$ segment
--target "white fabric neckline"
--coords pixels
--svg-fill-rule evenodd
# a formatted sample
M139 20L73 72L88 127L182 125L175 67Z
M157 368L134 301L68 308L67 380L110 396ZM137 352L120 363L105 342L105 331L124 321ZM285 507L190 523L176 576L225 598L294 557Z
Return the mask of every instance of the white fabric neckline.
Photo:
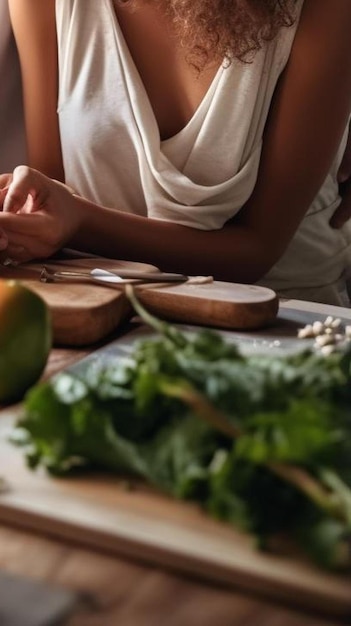
M113 24L116 31L116 39L118 43L118 47L122 47L123 57L126 63L126 67L132 71L134 78L130 83L130 89L138 83L137 89L142 92L142 100L143 104L147 103L149 121L153 117L153 126L157 131L159 143L163 146L168 146L188 132L192 130L192 127L201 122L208 109L213 96L217 89L218 83L223 73L224 67L223 62L218 68L212 80L210 85L200 103L187 123L182 129L167 139L161 140L158 124L148 94L138 69L131 54L116 14L113 0L105 0L111 11L113 20Z
M102 204L201 229L217 229L237 213L247 200L255 184L259 162L263 130L270 101L277 79L287 60L295 30L282 31L282 35L258 52L252 64L232 63L229 68L222 64L194 114L185 127L171 138L161 142L157 121L145 88L125 40L111 0L56 0L56 9L60 70L59 117L65 168L81 193Z

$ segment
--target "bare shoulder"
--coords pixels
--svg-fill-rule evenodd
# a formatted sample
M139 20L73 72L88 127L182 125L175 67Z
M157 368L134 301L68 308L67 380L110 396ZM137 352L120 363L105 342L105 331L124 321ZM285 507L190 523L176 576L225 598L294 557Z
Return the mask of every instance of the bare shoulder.
M351 43L350 33L351 29L351 0L304 0L302 12L295 39L293 55L303 55L306 62L303 66L308 70L309 62L314 62L319 59L321 67L326 64L327 68L333 66L338 61L342 67L351 67L350 61Z
M281 97L283 101L285 92L285 109L290 116L299 115L302 133L307 143L309 137L320 143L326 156L334 152L351 110L351 0L305 0L291 53L285 73Z
M326 28L331 31L336 24L340 27L344 26L346 33L349 27L349 21L351 18L351 3L347 0L304 0L303 4L301 24L305 26L312 25L311 20L313 20L314 26L318 29L319 27Z
M313 156L317 167L320 162L329 163L337 148L348 119L351 109L351 0L304 0L302 11L289 60L282 77L275 101L272 128L279 131L286 141L288 136L293 150L292 159L296 156L298 146L301 151L310 144L321 147L321 153Z

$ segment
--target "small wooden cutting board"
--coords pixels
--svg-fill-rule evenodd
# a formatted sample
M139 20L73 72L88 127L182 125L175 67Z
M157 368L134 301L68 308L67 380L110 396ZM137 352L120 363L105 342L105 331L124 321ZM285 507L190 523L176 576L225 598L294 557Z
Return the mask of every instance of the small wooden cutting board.
M117 328L131 313L131 307L122 290L108 286L91 284L86 282L58 282L46 283L40 282L40 274L43 264L23 264L17 268L0 267L0 278L19 280L42 297L48 305L52 315L53 335L55 345L80 346L96 343ZM89 270L96 266L96 261L81 260L46 262L45 267L55 270L63 269L80 270ZM138 264L109 261L108 268L114 271L124 268L140 270L144 268L143 264ZM99 267L106 268L106 263L99 259ZM145 266L146 270L152 267L153 266Z
M151 312L161 317L179 322L209 326L214 326L219 328L240 330L260 328L268 325L275 319L278 309L278 298L273 290L258 286L216 281L200 284L188 282L176 285L167 285L157 288L145 284L137 290L138 298L147 308Z
M231 329L250 329L263 327L269 324L275 319L278 308L278 300L276 294L270 289L256 286L214 281L203 284L193 284L189 282L174 285L164 284L135 284L135 290L140 301L154 314L172 321ZM30 263L16 268L0 267L0 278L20 280L30 288L43 297L51 310L55 345L80 346L95 343L117 329L122 322L132 315L132 309L124 292L124 287L117 284L102 285L83 281L42 283L39 279L43 263ZM116 272L127 269L149 272L158 269L151 265L91 257L78 257L46 261L45 266L55 270L78 270L87 272L96 267Z

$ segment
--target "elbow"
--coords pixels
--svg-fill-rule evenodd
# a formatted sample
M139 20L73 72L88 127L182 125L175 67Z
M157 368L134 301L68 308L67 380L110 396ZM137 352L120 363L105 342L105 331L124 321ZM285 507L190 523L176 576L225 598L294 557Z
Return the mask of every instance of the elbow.
M236 276L236 282L240 282L248 284L254 284L262 280L279 260L284 251L280 250L273 246L261 241L259 242L252 242L252 245L243 256L239 271L235 272Z
M216 280L220 280L228 282L233 282L247 284L254 284L263 279L273 266L275 261L270 261L264 257L261 257L255 254L255 256L239 260L237 258L229 261L228 265L219 267L217 271L215 270L212 272Z
M235 282L238 282L248 284L254 284L258 282L264 278L269 271L273 265L268 265L263 262L258 264L249 263L243 267L243 271L236 278Z

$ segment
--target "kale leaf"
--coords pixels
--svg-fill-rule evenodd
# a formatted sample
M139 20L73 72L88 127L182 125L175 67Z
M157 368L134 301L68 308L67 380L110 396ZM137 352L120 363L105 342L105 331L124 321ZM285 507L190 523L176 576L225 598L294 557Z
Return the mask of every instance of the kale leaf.
M140 477L175 497L196 500L213 516L237 525L257 535L262 546L269 544L270 537L276 533L291 533L318 563L326 567L350 568L351 504L351 429L350 396L351 350L336 352L326 357L307 351L284 357L258 355L245 357L236 346L214 331L203 330L193 333L184 333L146 313L132 294L134 307L161 335L137 343L131 353L104 366L94 363L83 374L61 373L49 381L35 386L27 395L19 428L30 466L44 465L51 473L64 474L79 468L103 468Z

